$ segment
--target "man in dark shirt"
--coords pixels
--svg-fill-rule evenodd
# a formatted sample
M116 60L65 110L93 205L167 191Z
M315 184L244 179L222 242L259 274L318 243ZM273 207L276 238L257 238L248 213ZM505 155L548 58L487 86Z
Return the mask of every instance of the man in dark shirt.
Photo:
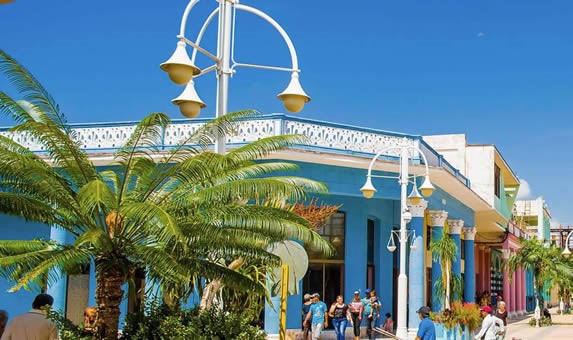
M417 311L418 314L421 321L419 325L416 340L436 340L435 327L433 321L429 318L429 314L431 310L428 306L421 306Z

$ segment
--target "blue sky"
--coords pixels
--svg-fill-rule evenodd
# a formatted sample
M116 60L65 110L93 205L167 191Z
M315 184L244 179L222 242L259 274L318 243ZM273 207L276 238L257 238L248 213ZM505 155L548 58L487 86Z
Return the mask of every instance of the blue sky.
M444 0L388 1L292 0L287 1L245 0L244 4L258 8L275 18L291 36L299 56L302 85L313 99L300 114L304 117L416 134L466 133L470 144L495 144L517 175L528 182L531 197L543 195L554 218L564 224L573 224L573 212L571 208L573 160L570 142L573 129L567 118L573 111L573 2L566 0L510 0L450 1ZM181 16L188 1L105 0L86 3L82 1L17 1L0 7L0 46L32 71L55 97L72 123L83 122L136 120L153 111L167 112L172 118L180 118L177 108L169 102L183 90L170 82L158 65L169 57L175 47ZM230 110L253 108L265 113L285 111L275 96L287 86L288 73L240 69L231 82ZM264 21L241 12L238 16L236 53L237 61L289 66L288 52L279 35ZM215 77L211 74L197 80L197 90L208 106L202 117L214 116ZM215 0L202 0L191 13L187 34L193 37L207 15L216 5ZM214 50L216 29L213 25L205 39L205 46ZM12 125L9 120L0 117L0 125ZM206 67L208 60L203 58L198 64Z

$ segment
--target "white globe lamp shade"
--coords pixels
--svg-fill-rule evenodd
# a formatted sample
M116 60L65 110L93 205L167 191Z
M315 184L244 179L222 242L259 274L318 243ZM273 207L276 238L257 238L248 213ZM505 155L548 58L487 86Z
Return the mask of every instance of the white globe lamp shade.
M362 188L360 190L365 198L369 199L373 197L375 192L377 191L372 184L370 175L368 176L366 181Z
M435 190L435 188L432 184L429 178L429 176L426 176L424 181L420 188L420 190L423 196L428 197L432 195Z
M571 253L568 247L566 246L562 253L563 256L568 257L572 254Z
M291 77L291 81L287 87L283 92L278 95L278 98L283 101L283 104L288 111L292 113L296 113L301 111L306 103L312 99L304 92L298 78L298 73L294 72Z
M171 57L164 63L160 64L160 68L168 73L170 79L175 83L179 85L183 85L189 82L193 76L201 73L201 70L193 64L186 51L186 45L184 41L179 41L175 50Z
M181 114L188 118L195 118L200 114L200 110L206 107L205 103L200 99L194 87L194 83L191 79L180 96L172 100L174 104L179 106Z

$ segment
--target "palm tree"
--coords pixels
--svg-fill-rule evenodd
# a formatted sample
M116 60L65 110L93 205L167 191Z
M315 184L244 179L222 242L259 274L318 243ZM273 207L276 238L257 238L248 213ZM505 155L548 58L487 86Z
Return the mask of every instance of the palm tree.
M74 238L72 244L63 244L50 240L0 241L0 275L15 282L12 290L50 283L60 275L74 273L78 268L93 265L96 272L96 300L99 315L96 327L98 338L113 339L117 337L120 303L124 295L121 286L132 279L136 269L144 268L148 276L168 291L177 291L200 278L217 279L236 289L264 290L261 285L211 259L253 259L277 264L277 258L265 250L266 244L292 238L311 244L326 253L331 252L330 246L309 228L306 220L280 207L258 204L263 200L302 200L308 192L325 193L324 185L307 179L290 176L272 176L278 171L294 170L297 166L282 162L255 162L300 140L301 136L282 136L263 139L221 155L206 150L216 134L231 134L236 121L256 114L251 111L234 113L205 124L195 133L167 152L160 152L161 136L171 120L163 113L153 113L143 119L122 147L115 153L114 162L108 169L100 172L79 145L75 133L51 96L29 72L6 53L0 49L0 69L23 97L21 102L0 91L0 111L12 117L18 123L11 131L25 134L39 141L45 148L46 154L36 154L8 138L0 136L0 212L64 230Z
M552 245L548 246L540 240L535 238L530 240L521 239L521 247L518 252L511 256L504 265L509 270L510 280L511 280L515 271L521 268L525 270L533 270L534 286L536 290L536 310L539 310L539 300L538 295L542 293L545 283L553 277L566 276L571 277L571 270L565 262L561 254L561 249Z
M460 285L460 279L455 276L452 279L451 267L452 261L455 257L457 252L457 246L449 234L447 226L445 226L441 240L431 241L430 249L432 252L433 261L439 261L442 271L442 278L435 282L434 291L439 297L443 297L444 301L444 309L450 309L452 284L453 282L454 289L459 291ZM457 296L462 295L458 292Z

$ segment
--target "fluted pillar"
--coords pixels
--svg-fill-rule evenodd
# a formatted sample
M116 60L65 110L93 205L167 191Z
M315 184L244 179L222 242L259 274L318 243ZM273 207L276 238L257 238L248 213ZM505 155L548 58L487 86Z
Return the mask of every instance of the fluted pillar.
M432 242L441 240L443 233L444 224L447 218L448 212L444 210L429 210L429 221L432 231ZM442 302L437 297L434 291L435 282L439 280L442 274L441 265L438 261L433 260L432 263L432 307L431 305L432 310L436 312L440 311L442 306Z
M503 300L506 304L506 308L508 309L508 314L509 312L509 308L511 303L511 295L510 293L511 287L509 279L509 271L508 269L504 267L503 272ZM508 249L501 249L503 261L505 264L509 258L510 254L510 250Z
M517 309L516 307L518 295L517 292L517 286L516 282L515 282L518 275L518 274L517 270L513 275L513 281L511 287L511 299L512 305L509 306L509 312L514 318L517 314L516 313Z
M465 227L462 228L464 235L464 247L465 245L464 253L465 257L464 274L464 302L468 302L471 303L475 302L475 293L476 289L475 284L475 260L474 256L475 252L475 243L474 243L476 232L476 227Z
M459 278L461 278L461 231L463 227L464 221L460 219L456 220L448 219L449 233L453 241L456 246L456 252L455 256L452 260L452 265L451 269L453 274L454 274ZM455 301L459 301L460 297L455 294L453 297Z
M412 219L410 223L410 231L416 234L412 241L409 259L409 271L408 276L409 280L408 295L408 302L409 306L408 315L408 331L413 332L417 329L420 321L416 312L418 308L424 305L424 288L425 266L424 259L425 255L424 232L424 215L427 205L427 201L421 200L419 204L415 205L408 203L408 209L412 215Z
M527 314L527 288L525 274L525 269L521 268L521 279L522 285L521 283L523 293L520 298L521 298L521 310L523 315Z

